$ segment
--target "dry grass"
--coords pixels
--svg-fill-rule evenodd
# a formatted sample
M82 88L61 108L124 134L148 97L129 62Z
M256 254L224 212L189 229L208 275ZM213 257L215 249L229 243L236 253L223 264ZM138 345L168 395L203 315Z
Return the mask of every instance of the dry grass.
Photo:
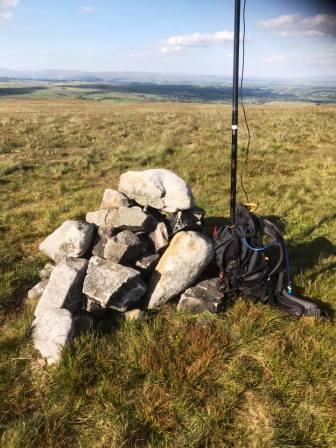
M0 341L0 433L1 446L8 447L246 447L336 447L336 398L335 394L336 334L334 323L309 319L293 320L272 309L239 301L218 317L206 315L196 317L176 312L170 307L140 324L120 323L110 335L86 335L66 350L61 364L54 368L42 368L28 336L34 304L23 306L25 294L37 279L37 272L46 260L37 251L38 242L66 218L77 218L98 207L104 188L116 186L121 172L131 168L139 169L161 166L174 170L191 184L199 205L206 209L210 224L216 218L227 214L229 181L230 109L226 106L166 103L116 105L107 102L0 100L0 187L1 201L0 224L0 302L2 321ZM277 105L248 106L248 114L252 131L252 150L246 181L251 201L258 201L260 214L276 217L282 221L292 257L296 284L314 298L319 298L333 310L336 306L336 252L335 173L336 106Z

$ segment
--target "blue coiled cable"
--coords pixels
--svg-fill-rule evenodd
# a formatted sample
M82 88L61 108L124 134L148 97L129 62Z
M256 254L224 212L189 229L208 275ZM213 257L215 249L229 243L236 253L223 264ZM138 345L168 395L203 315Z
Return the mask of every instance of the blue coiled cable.
M290 263L288 251L286 246L284 243L283 248L284 246L285 259L287 274L287 282L288 280L287 288L288 294L292 295L292 283L290 267ZM254 247L248 243L248 242L245 236L243 239L244 244L251 250L257 252L263 252L269 248L273 246L280 246L281 244L278 240L274 240L264 246L260 247Z

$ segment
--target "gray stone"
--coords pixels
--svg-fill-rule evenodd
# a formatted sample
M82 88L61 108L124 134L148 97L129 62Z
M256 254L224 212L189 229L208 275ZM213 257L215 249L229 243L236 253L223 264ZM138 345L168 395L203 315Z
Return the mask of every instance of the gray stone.
M55 267L56 266L50 263L46 263L42 270L39 271L39 276L41 280L48 279L50 278L51 273Z
M30 289L27 295L28 299L31 300L37 299L40 298L44 291L48 283L48 279L46 278L37 283L32 289Z
M134 309L126 312L125 313L125 320L128 321L135 321L139 320L145 316L145 312L139 309Z
M129 171L121 175L119 185L119 190L125 194L128 198L133 199L139 204L143 206L148 206L171 213L173 213L179 210L191 209L194 203L192 193L185 181L172 172L165 169L150 169L143 171Z
M218 278L212 278L214 279L205 280L199 283L195 286L186 290L182 295L177 306L177 310L185 310L189 311L193 313L200 313L204 311L208 311L212 313L218 313L222 300L223 294L219 290L221 283Z
M128 207L130 206L130 202L127 197L123 194L115 190L111 189L106 189L104 193L100 209L117 209L121 207Z
M98 303L104 308L113 308L124 311L134 305L146 292L146 287L141 278L139 272L133 269L99 257L92 257L90 260L87 274L84 281L83 292L88 298Z
M169 245L169 236L167 227L165 223L163 222L159 222L156 227L154 231L152 231L149 235L149 237L153 244L155 249L155 252L160 253Z
M51 275L48 283L39 301L35 311L35 316L43 314L46 309L50 309L65 308L72 312L78 311L82 304L82 287L85 274L87 269L88 263L86 259L67 258L56 266Z
M51 234L40 244L39 249L57 263L66 257L82 257L88 250L92 241L94 226L83 221L77 221L67 220Z
M34 321L32 325L32 334L35 348L39 351L42 356L47 359L48 364L52 364L60 360L62 349L66 343L70 342L74 335L74 331L72 314L67 309L46 309L45 312L38 316Z
M143 252L144 247L141 241L138 236L128 230L124 230L113 237L107 241L104 251L104 258L113 260L118 263L122 263L127 262L134 260L140 256Z
M107 210L100 210L86 213L86 222L93 224L99 227L105 224L107 216L108 215L110 211L106 209Z
M194 231L181 231L174 236L165 252L161 258L150 280L148 291L149 308L155 308L169 301L182 293L196 281L214 257L214 248L212 240L206 236Z
M160 258L160 254L151 254L153 255L148 255L136 261L135 266L135 268L139 270L144 278L145 278L149 277L152 273Z
M115 231L125 230L146 232L150 232L156 226L156 221L154 217L143 212L141 208L137 206L133 207L120 207L119 209L103 210L88 213L86 216L87 221L96 225L99 227L99 233L111 237Z
M132 231L150 232L156 225L156 221L151 215L147 215L140 207L136 206L132 207L122 207L117 210L111 210L106 219L106 225L116 229L122 230L126 229Z

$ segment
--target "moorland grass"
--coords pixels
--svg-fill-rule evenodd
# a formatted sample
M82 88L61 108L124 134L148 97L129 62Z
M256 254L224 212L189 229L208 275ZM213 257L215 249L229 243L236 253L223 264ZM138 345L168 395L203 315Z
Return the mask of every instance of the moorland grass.
M289 318L277 310L239 300L218 316L178 313L171 305L140 323L119 322L112 334L101 335L93 333L83 336L65 350L59 366L48 368L42 365L28 335L35 305L25 300L26 293L38 279L38 271L47 259L38 252L38 242L67 218L82 218L87 211L98 208L104 187L117 187L119 174L128 169L163 167L174 170L191 184L198 205L207 209L207 229L219 218L227 215L228 205L230 135L230 110L228 106L187 104L116 104L79 101L13 100L0 101L0 299L1 321L0 346L0 439L2 447L266 447L336 447L336 328L332 321ZM276 104L249 106L247 111L252 132L252 149L244 180L251 200L259 205L258 212L281 223L291 254L295 285L309 296L322 300L332 313L336 306L336 249L335 174L336 106ZM244 130L239 134L243 145Z

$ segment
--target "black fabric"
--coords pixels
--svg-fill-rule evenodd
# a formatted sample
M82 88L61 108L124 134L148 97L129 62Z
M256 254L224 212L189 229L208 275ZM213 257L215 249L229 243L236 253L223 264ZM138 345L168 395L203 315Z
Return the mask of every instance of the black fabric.
M255 301L260 300L265 300L267 289L267 281L268 267L264 255L260 252L251 251L243 242L243 238L247 236L253 246L257 247L261 245L261 227L260 223L256 217L250 213L246 207L242 206L236 210L237 224L234 226L227 226L218 230L214 236L214 241L217 264L222 274L223 282L226 289L228 291L248 297Z
M222 281L222 291L229 296L240 296L248 298L254 302L260 301L279 307L288 313L295 316L309 315L314 316L321 316L321 311L317 305L307 299L303 299L288 294L284 285L284 281L287 277L285 258L284 254L286 249L283 237L276 225L253 214L245 206L240 204L236 211L236 221L234 225L221 228L216 231L213 236L217 264L219 268ZM278 260L269 260L263 251L257 251L249 248L246 242L253 248L262 248L265 244L263 240L265 235L271 237L274 243L278 248Z

